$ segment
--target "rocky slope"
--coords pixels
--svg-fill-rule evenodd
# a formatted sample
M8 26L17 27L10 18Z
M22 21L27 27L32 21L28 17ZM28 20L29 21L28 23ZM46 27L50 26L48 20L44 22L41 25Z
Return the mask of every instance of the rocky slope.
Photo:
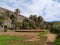
M7 10L9 9L1 8L0 6L0 15L4 14L6 11L9 11L10 15L13 14L13 11ZM17 15L17 19L20 23L24 18L27 18L21 15Z

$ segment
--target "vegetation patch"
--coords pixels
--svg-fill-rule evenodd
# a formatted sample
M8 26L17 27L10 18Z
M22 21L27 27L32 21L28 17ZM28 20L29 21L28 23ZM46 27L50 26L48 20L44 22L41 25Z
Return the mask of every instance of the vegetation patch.
M16 43L16 45L17 45L17 42L18 44L20 40L20 42L24 40L24 37L15 36L11 36L1 35L0 38L0 45L12 45Z
M54 45L60 45L60 34L56 39L54 43Z
M0 38L0 45L40 45L40 41L32 41L34 42L30 41L24 41L28 39L27 38L23 36L13 36L1 35Z

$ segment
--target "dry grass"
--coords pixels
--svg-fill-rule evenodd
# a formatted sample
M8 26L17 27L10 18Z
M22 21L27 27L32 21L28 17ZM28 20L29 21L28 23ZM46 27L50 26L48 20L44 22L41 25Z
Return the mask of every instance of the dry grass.
M35 41L40 40L38 34L38 33L26 32L28 33L24 32L0 32L0 35L4 35L11 36L23 36L28 39L25 41Z

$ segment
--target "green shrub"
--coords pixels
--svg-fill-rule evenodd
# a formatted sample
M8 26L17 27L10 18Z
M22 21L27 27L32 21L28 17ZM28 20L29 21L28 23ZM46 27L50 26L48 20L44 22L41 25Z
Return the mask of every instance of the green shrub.
M49 31L53 33L58 33L59 35L60 31L60 23L54 23L52 26L51 30Z
M7 25L5 25L4 28L4 32L7 32Z
M54 45L60 45L60 34L56 39L54 43Z

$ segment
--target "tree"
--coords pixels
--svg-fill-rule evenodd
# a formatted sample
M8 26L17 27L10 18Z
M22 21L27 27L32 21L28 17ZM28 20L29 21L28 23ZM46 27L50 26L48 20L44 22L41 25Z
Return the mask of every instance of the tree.
M32 14L29 18L29 19L33 20L34 18Z
M17 8L14 13L15 13L17 19L17 15L21 14L20 13L20 10Z
M26 18L22 21L24 22L28 22L31 21L27 18Z
M37 27L43 29L47 26L43 23L45 22L43 18L44 17L38 16L37 18L37 15L32 15L28 18L34 21L36 26Z
M17 23L18 14L19 16L20 14L20 10L17 8L14 12L16 18L15 19Z
M23 22L22 27L22 29L29 29L29 23L25 22Z
M10 18L13 24L14 22L15 24L15 20L17 18L13 15L11 15Z
M4 30L4 25L5 17L4 16L0 16L0 24L1 30Z
M13 14L10 16L12 28L16 27L15 26L16 20L16 18Z
M31 20L29 18L25 18L23 21L23 28L30 29L36 29L37 27L35 23ZM26 23L26 24L25 25L25 23Z
M33 19L35 22L36 26L38 26L38 20L37 15L32 16L35 18Z
M10 15L10 10L9 12L8 10L4 13L5 17L9 17Z
M28 18L34 21L35 23L37 20L37 15L32 15Z
M50 32L55 33L56 33L60 34L60 22L53 22L52 28L51 28Z
M37 29L38 27L34 24L36 23L30 22L29 23L29 28L32 29Z
M37 15L32 15L28 18L30 19L34 22L37 27L38 25L38 20Z
M4 32L7 32L7 25L4 25Z
M22 29L22 23L18 22L15 23L16 27L17 28Z
M40 22L44 22L44 19L40 16L39 15L38 20L39 24Z
M0 16L0 26L3 26L4 20L5 22L5 17L4 16Z
M18 15L20 14L20 10L18 8L15 10L15 14Z
M44 24L43 23L44 19L40 16L38 18L38 26L39 28L43 28Z

